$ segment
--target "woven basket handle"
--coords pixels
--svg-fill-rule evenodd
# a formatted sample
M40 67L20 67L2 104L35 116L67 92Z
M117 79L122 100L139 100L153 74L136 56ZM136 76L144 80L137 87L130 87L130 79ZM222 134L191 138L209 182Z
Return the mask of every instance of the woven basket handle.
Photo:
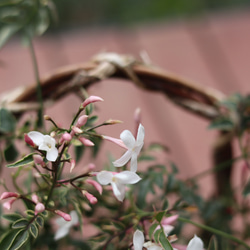
M49 105L54 102L72 92L77 92L82 87L87 88L96 83L102 80L115 77L130 80L138 87L146 90L164 93L171 101L193 113L210 120L215 118L219 113L217 104L226 96L217 90L205 87L201 87L193 83L168 72L162 70L156 67L137 60L129 55L123 55L112 53L103 53L97 55L90 61L86 63L73 65L58 69L40 80L42 88L42 94L45 105ZM36 96L36 84L26 87L18 88L6 95L6 93L0 100L0 105L10 110L15 114L20 114L29 110L39 108Z

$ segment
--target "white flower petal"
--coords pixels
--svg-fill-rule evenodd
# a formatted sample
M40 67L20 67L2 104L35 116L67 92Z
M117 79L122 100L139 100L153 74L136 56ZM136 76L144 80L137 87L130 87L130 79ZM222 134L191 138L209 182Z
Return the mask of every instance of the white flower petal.
M113 176L114 175L110 172L106 171L102 171L98 173L96 177L97 177L98 182L102 185L106 185L110 183L111 183Z
M137 155L134 151L132 154L131 161L130 166L131 164L130 171L135 172L137 171Z
M144 141L145 131L144 127L140 124L138 128L137 137L137 141L136 139L137 143L143 143Z
M116 167L120 167L125 165L130 159L132 155L132 151L130 150L126 151L122 156L122 157L113 162L113 165Z
M52 161L52 162L56 161L56 160L58 156L58 149L54 147L54 148L51 149L47 151L46 157L48 161Z
M133 149L133 148L135 145L135 139L132 133L128 130L124 130L120 135L121 140L122 140L128 149Z
M200 238L195 235L194 236L189 242L187 248L187 250L203 250L204 248L203 242Z
M125 185L119 184L120 183L111 182L112 188L113 188L113 192L117 199L122 202L124 200L125 194L125 187L126 189Z
M125 171L121 172L115 175L116 178L119 179L119 183L121 183L125 185L126 184L134 184L141 180L141 179L136 173L129 171Z
M55 237L54 235L54 240L58 240L64 237L69 233L70 227L62 226L64 227L60 227L56 232Z
M133 242L134 250L142 250L144 242L144 237L143 233L140 230L136 230L133 236Z
M138 156L144 144L143 142L138 144L137 144L134 149L134 151Z
M46 144L51 146L52 148L55 147L56 142L54 138L48 135L44 135L43 143L44 142Z
M73 209L70 213L71 219L72 217L71 223L72 225L76 225L79 221L78 215L76 211L74 210Z
M157 245L153 245L149 247L148 246L147 250L163 250L163 248Z
M43 143L44 135L41 133L36 131L32 131L28 133L28 137L38 146L42 143Z
M145 243L144 242L143 247L147 248L147 250L163 250L162 247L161 247L155 243L154 243L150 241L149 241Z

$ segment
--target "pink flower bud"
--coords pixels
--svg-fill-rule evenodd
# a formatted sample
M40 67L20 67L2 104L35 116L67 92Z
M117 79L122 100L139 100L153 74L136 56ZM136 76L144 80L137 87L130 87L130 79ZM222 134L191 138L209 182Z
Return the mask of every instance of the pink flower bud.
M88 119L88 116L87 115L83 115L79 117L77 122L76 125L77 127L81 127L85 125Z
M42 156L40 155L33 155L34 163L38 165L41 165L43 167L46 165L44 161L43 160Z
M71 162L70 173L71 173L75 167L76 163L77 162L73 159L71 159L70 164Z
M72 131L73 129L74 133L78 133L79 134L84 133L82 132L84 131L79 128L75 126L72 126Z
M39 213L43 212L45 209L45 208L44 204L43 204L39 202L39 204L38 202L36 206L35 207L35 212L36 214Z
M38 196L35 194L33 194L32 197L32 201L37 204L39 201Z
M102 139L104 139L108 141L112 142L123 148L127 150L128 149L125 145L123 141L120 139L115 138L113 137L102 135Z
M18 194L13 192L6 192L2 193L2 194L0 198L0 200L1 200L14 197L17 198L21 195Z
M136 123L137 125L138 123L138 127L141 122L141 109L139 108L137 108L134 113L134 119Z
M98 202L97 198L85 190L82 191L83 195L85 195L87 199L88 199L91 204L96 204Z
M105 124L114 125L115 124L119 124L123 122L119 120L108 119L110 120L105 121Z
M161 223L163 225L168 225L172 224L178 219L178 215L174 215L163 219Z
M89 171L91 171L95 169L96 167L94 163L89 163L88 166Z
M16 200L16 198L12 199L8 201L3 203L3 207L9 210L11 209L12 205Z
M135 125L135 131L134 135L137 136L138 129L141 122L141 112L140 108L137 108L135 111L134 115Z
M94 146L94 143L88 139L87 139L83 137L79 138L79 140L83 145L88 146Z
M60 143L61 144L66 141L69 142L72 140L72 135L66 132L61 136Z
M91 185L92 185L101 195L103 190L102 187L99 183L94 180L90 179L87 179L86 182L87 183Z
M66 221L71 221L72 219L70 215L60 210L55 210L54 212L60 216Z
M89 97L84 101L82 105L83 107L84 108L91 103L102 101L104 101L101 97L95 96L91 96Z
M33 147L37 146L35 144L27 134L24 134L24 138L26 143Z

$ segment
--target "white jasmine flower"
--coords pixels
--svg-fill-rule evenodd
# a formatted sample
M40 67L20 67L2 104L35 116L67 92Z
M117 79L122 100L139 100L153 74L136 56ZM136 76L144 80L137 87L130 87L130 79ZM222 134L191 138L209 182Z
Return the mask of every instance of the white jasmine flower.
M52 162L56 161L56 160L58 156L58 149L55 147L56 143L55 139L52 137L48 135L44 135L41 133L36 131L32 131L28 133L28 137L33 141L33 143L37 145L39 150L42 150L47 152L46 155L47 160Z
M131 171L136 172L137 170L137 157L139 154L143 146L144 142L145 131L143 126L140 124L138 128L137 136L136 140L132 133L128 130L124 130L121 134L120 137L123 142L127 148L128 149L123 156L114 162L113 161L114 166L119 167L124 166L131 158Z
M198 236L194 235L194 236L189 242L187 248L187 250L203 250L204 248L203 242Z
M115 173L106 171L102 171L97 174L97 178L98 182L102 185L106 185L111 184L112 188L113 188L113 192L116 197L119 201L123 201L124 197L125 197L126 185L127 184L134 184L140 181L141 179L136 173L129 171L124 171L119 173Z
M56 223L59 227L59 228L56 232L56 233L54 237L55 240L58 240L66 236L69 232L71 227L78 224L79 220L77 213L74 209L73 211L70 212L71 220L69 221L65 221L65 219L61 217L57 219L56 218Z
M136 230L133 236L133 242L134 250L142 250L144 246L144 248L148 249L146 250L163 250L163 248L157 244L153 243L154 242L149 241L145 243L144 244L145 239L143 234L140 230Z

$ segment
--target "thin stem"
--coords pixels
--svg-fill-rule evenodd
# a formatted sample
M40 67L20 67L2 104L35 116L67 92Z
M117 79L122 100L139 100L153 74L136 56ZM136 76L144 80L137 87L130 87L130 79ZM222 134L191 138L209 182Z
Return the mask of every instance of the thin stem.
M198 223L195 222L188 219L182 217L178 217L178 219L179 221L191 224L195 226L203 229L210 232L220 236L224 237L237 243L244 246L248 249L250 249L250 246L246 244L246 243L239 239L229 234L214 228Z
M35 52L35 51L31 37L29 35L29 45L32 61L34 69L34 71L37 87L37 99L39 103L40 106L38 112L38 120L37 125L38 127L42 127L44 126L43 119L43 102L42 91L40 79L39 74L38 64L37 59Z

